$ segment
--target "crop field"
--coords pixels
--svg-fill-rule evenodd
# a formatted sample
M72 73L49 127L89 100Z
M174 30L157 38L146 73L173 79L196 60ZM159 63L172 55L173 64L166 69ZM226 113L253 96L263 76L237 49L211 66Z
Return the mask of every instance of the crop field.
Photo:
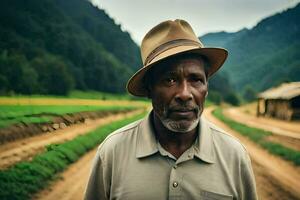
M0 128L4 128L13 124L22 123L37 123L50 122L53 116L57 116L61 115L66 114L90 111L117 111L134 109L137 107L128 105L128 106L123 105L118 107L118 105L114 106L111 105L105 106L73 105L72 106L68 105L11 105L0 105Z
M113 95L103 94L96 92L92 93L92 92L87 93L75 91L68 97L64 98L60 97L44 96L31 96L9 97L0 97L0 128L4 128L14 124L21 123L27 124L30 123L37 123L50 122L54 116L59 116L59 115L91 111L115 111L130 110L145 106L148 103L128 100L126 96L125 97ZM111 100L103 100L103 96L106 97L106 96Z
M75 162L89 151L99 145L105 137L116 129L122 126L140 118L146 114L146 109L150 104L146 101L136 101L132 100L127 96L104 94L96 92L92 92L86 93L78 91L74 91L68 97L42 96L28 96L6 97L0 97L0 133L7 129L21 124L26 127L31 124L36 124L51 123L54 118L59 117L80 115L84 116L84 113L98 113L99 119L95 118L93 123L84 123L73 126L71 123L69 128L57 130L57 133L36 135L32 134L28 134L26 138L18 137L12 141L7 141L0 149L1 162L7 162L8 165L0 170L0 199L30 199L32 195L47 186L50 180L56 180L58 173L63 171L71 164Z
M0 158L2 163L0 167L0 199L81 199L89 172L89 167L92 161L92 153L96 151L96 147L104 140L106 136L115 130L131 122L141 118L147 113L146 109L149 108L150 103L146 101L137 101L131 100L126 97L122 98L112 96L103 98L100 98L98 93L86 95L80 92L76 94L76 98L66 97L66 98L50 96L18 97L0 97L0 120L4 127L16 123L27 124L51 121L53 117L68 115L70 116L86 112L108 112L97 119L93 119L92 123L87 122L71 124L67 127L38 135L30 135L25 138L18 138L14 141L9 141L0 145ZM219 108L214 111L214 115L239 133L249 138L272 154L289 161L295 167L299 167L299 151L290 148L279 143L273 142L268 140L269 137L274 136L272 132L265 131L239 123L223 115L223 109ZM272 187L272 198L260 198L263 199L281 199L279 198L273 198L275 194L279 196L286 195L288 199L293 199L294 196L277 186ZM263 190L273 184L272 178L265 179L266 171L261 171L263 179L258 179L258 184ZM71 169L76 169L76 173L81 177L73 176L74 172L70 174ZM213 107L210 102L206 102L206 109ZM256 175L260 173L257 169L257 164L254 163L255 170ZM66 192L70 192L73 196L68 196ZM265 196L269 197L268 189ZM64 191L59 189L64 187Z
M88 133L77 137L72 140L59 144L50 144L46 147L46 151L37 155L30 161L23 161L8 169L0 171L0 199L23 199L30 199L31 195L43 188L52 180L56 178L57 173L62 171L69 165L75 162L88 151L101 143L109 133L135 120L139 119L145 115L145 113L141 113L130 118L123 119L107 125L100 127L94 131Z

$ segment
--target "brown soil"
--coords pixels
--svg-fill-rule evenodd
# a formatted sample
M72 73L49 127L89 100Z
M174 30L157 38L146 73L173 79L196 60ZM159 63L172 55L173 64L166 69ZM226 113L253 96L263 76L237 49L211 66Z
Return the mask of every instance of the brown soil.
M273 118L265 117L257 117L255 112L256 110L256 104L251 103L241 107L232 107L224 111L226 115L235 120L246 124L250 126L252 125L256 127L271 131L272 132L276 134L289 136L290 137L296 138L300 139L300 121L286 121Z
M300 141L299 139L295 139L290 137L279 135L273 135L269 136L263 139L267 139L265 140L280 144L291 149L295 150L300 152Z
M134 110L136 111L131 111L127 113L121 113L107 116L107 117L94 120L87 120L82 124L78 124L46 134L38 135L14 141L14 142L7 143L0 146L0 169L6 168L20 161L29 159L33 156L40 152L44 151L45 146L49 144L58 143L72 139L79 135L84 134L97 128L98 126L109 123L113 121L120 120L126 116L130 116L142 112L142 110Z
M272 156L252 142L243 137L235 131L231 130L224 124L211 115L211 107L204 112L205 117L211 121L236 137L245 145L251 156L258 189L259 199L264 200L296 200L300 199L300 190L299 192L300 184L300 169L294 166L290 163L282 160L278 157ZM92 158L95 153L95 150L74 164L66 171L62 175L63 179L55 183L48 188L37 195L34 199L43 199L80 200L82 199L84 190L88 176Z
M91 161L95 155L97 149L93 149L95 150L89 152L74 164L69 167L62 175L61 173L61 179L54 183L49 187L39 193L32 198L35 200L83 200L84 192L91 166Z
M266 138L267 140L278 143L282 145L298 151L300 151L300 123L294 121L292 122L275 119L262 117L257 117L250 112L245 112L255 105L248 105L240 108L232 108L224 109L224 114L228 117L236 121L247 125L251 127L256 127L273 133L273 135Z
M35 123L31 124L21 123L10 126L6 128L0 128L0 144L3 144L25 138L30 137L37 135L49 133L59 129L63 129L67 127L75 124L87 122L85 121L90 120L106 117L110 115L119 113L128 111L86 111L88 112L83 112L60 115L55 115L51 114L51 117L53 117L52 121L47 123ZM49 114L45 113L41 113L40 116L50 116Z
M265 168L258 163L254 161L252 161L252 168L253 166L255 176L258 193L259 199L264 200L288 200L299 199L283 188L273 177L268 175L265 171L266 171Z
M263 149L253 142L242 136L214 117L211 112L214 108L209 108L205 110L204 115L207 119L223 129L224 130L240 140L246 147L249 153L253 163L253 168L257 183L258 195L259 193L259 199L268 200L296 199L300 199L300 181L300 168L295 166L290 162L285 161L280 158L276 156L270 155L267 151Z

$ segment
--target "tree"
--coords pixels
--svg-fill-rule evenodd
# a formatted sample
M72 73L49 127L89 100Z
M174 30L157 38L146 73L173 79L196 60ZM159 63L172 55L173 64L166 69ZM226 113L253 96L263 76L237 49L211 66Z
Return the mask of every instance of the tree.
M247 85L244 89L243 94L243 98L248 102L250 102L256 99L256 95L257 95L255 90L249 85Z
M236 93L232 92L231 93L226 96L225 96L224 100L228 103L233 104L231 105L238 106L240 104L240 100Z
M208 94L208 100L218 105L222 102L222 97L220 93L216 91L210 91Z
M73 88L73 79L68 70L66 65L65 64L61 59L54 56L49 55L45 55L42 57L38 57L34 59L31 63L31 64L38 73L38 81L40 85L40 92L44 94L65 95Z

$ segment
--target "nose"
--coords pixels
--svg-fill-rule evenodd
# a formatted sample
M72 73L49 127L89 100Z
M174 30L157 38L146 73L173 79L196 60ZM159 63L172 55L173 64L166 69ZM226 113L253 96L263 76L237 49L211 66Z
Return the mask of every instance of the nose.
M177 100L175 101L181 102L179 103L186 102L192 100L193 97L191 91L187 82L188 81L182 81L178 86L176 93L175 99Z

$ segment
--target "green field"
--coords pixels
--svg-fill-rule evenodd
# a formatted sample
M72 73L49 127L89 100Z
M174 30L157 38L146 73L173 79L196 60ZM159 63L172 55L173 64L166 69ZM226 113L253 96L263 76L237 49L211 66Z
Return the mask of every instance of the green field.
M109 134L115 130L131 122L143 117L146 113L136 115L132 117L123 119L103 126L91 132L84 135L81 135L70 141L60 144L50 144L45 152L35 156L31 161L23 161L8 169L4 170L0 170L0 199L5 200L22 200L29 199L36 192L46 187L50 181L56 178L58 173L64 170L67 166L76 161L88 151L100 144L105 138Z
M67 96L34 95L28 96L21 95L9 96L0 96L0 128L4 128L14 124L23 123L27 124L32 123L36 123L51 122L53 117L62 115L88 111L113 111L130 110L147 106L147 102L145 102L143 98L142 101L135 101L131 99L131 96L124 94L112 94L93 91L84 92L74 90Z
M49 95L37 95L39 94L33 95L20 95L14 94L10 96L6 96L6 97L17 98L56 98L61 99L65 98L76 99L88 99L107 100L133 100L146 101L147 99L145 98L135 97L131 95L127 94L115 94L102 92L96 91L88 91L72 90L69 94L65 96Z
M286 160L293 162L296 166L300 166L300 152L287 147L277 143L272 142L267 140L267 137L273 134L272 132L266 131L239 123L223 115L222 110L221 108L218 108L213 111L213 115L228 125L229 127L243 135L247 137L251 140L255 142L267 150L272 154L279 156Z
M17 123L36 123L49 122L53 119L51 118L59 115L75 113L87 111L114 111L129 110L137 108L129 105L127 106L121 105L123 106L114 105L116 106L97 106L81 105L73 106L75 105L70 106L66 105L65 106L61 105L0 105L0 129Z

